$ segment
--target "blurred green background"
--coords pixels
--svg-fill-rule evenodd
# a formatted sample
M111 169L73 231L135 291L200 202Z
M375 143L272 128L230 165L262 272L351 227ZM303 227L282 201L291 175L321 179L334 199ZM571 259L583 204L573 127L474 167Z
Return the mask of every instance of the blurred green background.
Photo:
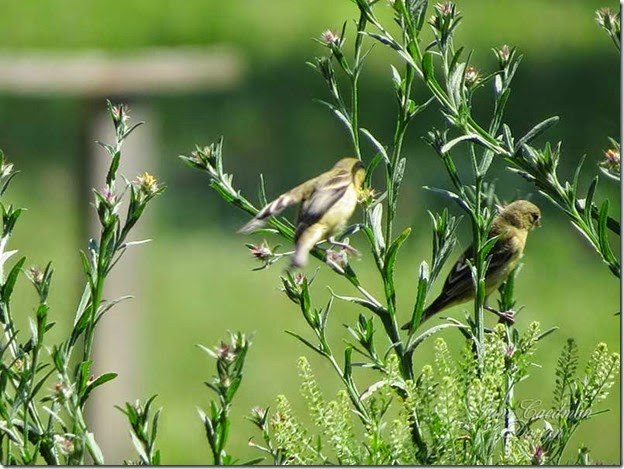
M258 456L246 441L257 433L244 417L253 405L272 406L276 394L285 393L302 413L295 367L297 356L312 354L283 330L308 334L298 311L278 289L281 263L263 272L251 272L256 265L243 243L262 240L232 234L248 217L226 206L210 189L205 176L184 166L177 156L225 136L226 165L239 189L255 195L259 172L264 174L269 198L326 168L351 151L345 131L314 98L327 98L323 81L305 62L326 52L312 39L328 28L338 32L346 20L350 39L357 8L349 0L304 2L285 0L175 1L155 0L34 0L27 2L0 0L0 51L27 55L34 50L69 53L96 49L120 57L145 48L220 45L242 58L242 78L221 89L110 96L149 110L155 121L147 123L156 139L156 151L147 157L148 167L169 188L150 208L143 224L153 243L138 248L139 291L118 291L114 295L135 294L130 309L141 311L134 341L138 366L131 375L117 378L133 383L131 400L158 394L157 404L163 407L160 436L163 464L207 464L212 460L195 407L207 407L211 395L202 383L213 374L212 363L194 344L213 345L236 329L255 334L245 377L234 409L230 451L243 459ZM492 47L515 44L525 56L515 80L506 120L518 136L539 121L556 113L562 121L544 137L552 142L563 141L561 176L568 179L581 155L588 155L581 185L586 187L608 145L607 136L619 137L620 68L616 49L594 20L594 11L601 6L619 7L611 0L547 0L517 1L458 0L464 18L456 43L474 50L474 63L484 71L494 67ZM57 338L67 329L83 287L78 250L86 245L85 160L93 145L85 136L85 119L105 106L105 96L87 99L74 94L16 94L4 89L0 94L0 146L21 171L7 197L17 205L27 207L11 245L34 263L53 262L57 269L50 303L58 321ZM517 287L517 301L525 306L517 322L521 329L534 320L560 329L541 344L532 378L521 387L518 398L541 398L548 407L556 359L568 336L577 339L584 363L597 343L604 340L612 351L620 347L620 285L577 231L526 183L496 162L491 172L502 200L530 194L543 210L543 227L532 234ZM441 162L420 138L434 125L443 125L433 108L414 120L405 149L407 172L399 205L398 225L415 228L398 261L398 292L401 320L410 314L419 262L430 257L431 241L428 211L448 206L456 215L460 212L446 200L421 188L425 185L449 187ZM361 81L361 123L386 143L391 136L395 115L388 63L401 64L379 44L371 54ZM593 459L610 464L620 464L620 398L619 385L600 409L612 409L582 426L568 452L572 460L579 445L588 445ZM336 303L330 327L337 348L346 335L342 323L355 323L358 309ZM325 284L348 296L355 292L329 272L321 272L313 288L319 305L329 296ZM312 355L312 364L330 398L339 383L328 365ZM610 198L616 218L620 208L619 186L602 178L596 198ZM369 259L365 258L355 265L373 292L381 293ZM18 291L23 317L33 312L34 296L23 278ZM414 358L417 370L431 358L431 342ZM465 220L458 231L462 247L469 242L470 228ZM106 459L111 464L133 456L129 448ZM484 116L490 102L485 92L476 114ZM123 425L122 415L111 407L115 425ZM361 389L372 380L371 375L362 375ZM450 314L461 319L463 308L454 308ZM443 335L457 345L457 333ZM125 439L126 428L120 427L118 438ZM314 260L308 268L311 273L318 265ZM140 128L132 138L144 138ZM124 319L110 313L123 327ZM391 10L381 1L378 10ZM354 245L364 246L356 234Z

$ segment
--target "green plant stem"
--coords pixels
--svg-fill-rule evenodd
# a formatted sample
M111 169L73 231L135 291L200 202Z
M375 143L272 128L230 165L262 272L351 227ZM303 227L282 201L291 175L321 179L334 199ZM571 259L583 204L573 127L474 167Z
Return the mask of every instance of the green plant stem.
M23 400L24 412L24 427L23 431L24 435L24 441L29 441L28 418L30 417L36 427L39 434L42 435L44 434L43 426L36 408L32 400L27 396L23 396L19 397ZM14 323L11 312L11 308L9 304L4 303L3 305L6 321L4 332L5 340L11 353L12 361L15 361L19 356L19 352L15 342L16 331L13 327ZM20 392L20 382L12 378L11 377L11 382L16 392ZM32 363L32 367L36 366L36 363ZM47 458L46 462L50 463Z
M354 64L353 71L349 75L351 83L351 111L350 116L351 126L351 131L356 157L360 160L362 159L361 155L359 131L359 114L358 95L359 97L358 84L359 76L362 65L361 53L363 36L358 33L355 40ZM358 22L357 31L364 31L367 23L366 16L361 12Z

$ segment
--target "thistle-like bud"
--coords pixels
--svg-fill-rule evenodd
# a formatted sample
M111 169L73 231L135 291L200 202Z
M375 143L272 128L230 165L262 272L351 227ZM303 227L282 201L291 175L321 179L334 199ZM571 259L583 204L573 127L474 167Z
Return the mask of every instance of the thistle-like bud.
M477 83L479 76L479 72L477 68L473 66L469 66L466 70L465 75L465 84L467 88L471 88Z

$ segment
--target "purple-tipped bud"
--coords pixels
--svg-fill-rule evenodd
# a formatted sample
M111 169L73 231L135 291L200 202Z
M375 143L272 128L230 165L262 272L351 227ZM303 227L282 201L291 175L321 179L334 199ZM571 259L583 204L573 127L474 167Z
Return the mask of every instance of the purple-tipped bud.
M329 46L334 45L339 45L340 39L335 33L330 30L325 30L321 35L321 39L325 44Z
M266 243L265 241L260 245L248 245L248 249L249 248L252 255L257 259L264 262L269 260L273 255L272 251Z
M469 88L473 87L476 83L479 77L479 72L477 68L473 66L469 66L466 70L465 75L465 83L468 88Z

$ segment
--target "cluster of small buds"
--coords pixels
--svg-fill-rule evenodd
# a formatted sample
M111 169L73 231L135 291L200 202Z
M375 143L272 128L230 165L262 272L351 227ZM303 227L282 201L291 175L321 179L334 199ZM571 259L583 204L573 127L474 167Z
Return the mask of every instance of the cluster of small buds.
M115 206L117 202L117 197L113 188L109 185L107 185L102 192L103 199L113 211L117 208Z
M498 60L500 69L505 69L509 62L511 57L512 51L508 45L504 45L499 49L494 51L496 56Z
M191 152L191 156L187 159L199 167L206 169L210 168L212 164L214 158L213 154L213 150L211 146L207 146L202 148L196 146L196 150Z
M36 285L41 285L44 279L44 273L42 269L38 266L31 266L28 270L27 274L31 281Z
M620 150L611 148L604 152L604 159L601 163L602 167L610 171L620 173Z
M455 12L455 4L452 2L448 1L443 3L439 3L435 5L435 9L443 16L452 16Z
M429 23L434 29L440 32L446 31L454 18L456 13L456 8L454 2L446 1L448 2L438 3L435 6L434 14L430 17Z
M257 259L261 261L266 262L272 258L274 254L265 241L264 241L259 245L248 244L247 246L250 250L251 254Z
M137 177L135 181L135 184L144 195L148 196L152 196L157 194L160 189L157 179L149 173L145 172L144 174Z
M0 178L5 178L12 174L14 165L12 163L8 163L3 161L1 165L0 166Z
M306 277L305 276L303 273L300 272L296 274L295 273L294 280L295 285L300 286L302 285Z
M516 346L512 343L510 343L505 346L504 354L506 359L511 359L515 353L516 351Z
M128 106L124 104L116 105L111 106L110 111L115 127L117 127L121 124L123 124L128 121L130 117L129 114L129 110Z
M604 7L596 11L596 22L602 27L608 30L616 30L619 32L620 27L619 20L614 12L609 8Z
M466 69L465 76L465 84L467 88L471 88L478 82L479 76L479 71L476 67L472 66L470 66Z
M304 290L304 284L312 284L313 278L309 280L307 278L303 273L298 273L293 276L290 272L286 277L282 276L280 278L282 282L282 286L281 290L287 295L290 300L297 304L300 304Z
M56 446L62 454L67 456L73 454L75 450L74 444L71 438L66 437L59 435L54 435L54 441Z
M250 420L260 428L264 428L266 424L268 416L268 409L257 406L251 409Z
M218 360L221 360L227 363L232 363L236 357L234 348L225 342L221 342L218 346L215 347L215 350Z
M540 445L539 445L534 448L532 458L532 464L537 465L543 465L545 461L546 457L546 453L544 448Z
M12 369L16 372L19 373L23 371L25 363L23 362L25 361L20 358L18 358L13 361Z
M364 206L364 207L368 207L372 205L378 195L377 191L373 188L369 187L363 187L358 194L358 202Z
M331 52L331 57L318 58L316 67L328 83L332 89L332 94L336 93L333 70L331 63L331 58L335 58L341 68L347 71L349 67L346 61L342 50L342 46L344 42L344 38L340 35L328 29L321 33L319 42L329 49Z
M328 29L321 34L321 38L322 42L329 46L339 46L341 40L339 36L332 31Z
M53 396L55 401L60 403L64 403L72 395L71 388L64 383L60 382L56 382L53 387Z
M117 214L120 204L114 189L114 181L111 185L106 185L102 192L95 191L95 206L99 217L102 224L106 226L114 223L116 219L115 215Z

